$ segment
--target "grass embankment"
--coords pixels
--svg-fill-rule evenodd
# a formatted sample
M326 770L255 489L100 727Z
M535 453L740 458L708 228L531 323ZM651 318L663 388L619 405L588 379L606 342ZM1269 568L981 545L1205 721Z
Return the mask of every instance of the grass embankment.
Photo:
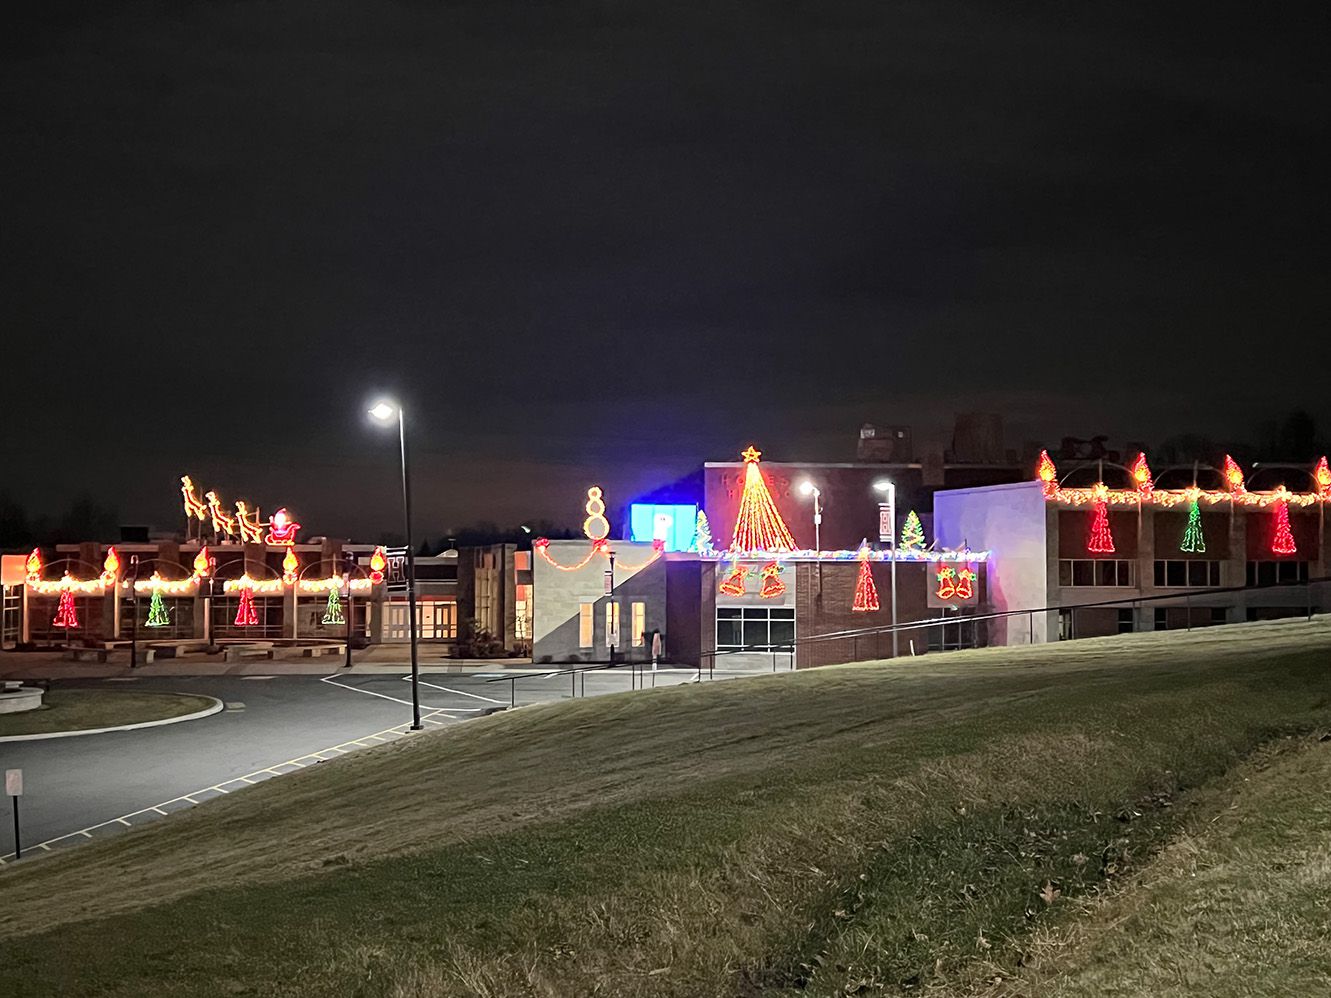
M177 717L207 709L214 702L210 698L185 694L69 689L53 689L43 697L43 707L37 710L11 714L0 714L0 736L36 734L119 726Z
M1030 970L995 994L1049 998L1183 998L1200 994L1212 998L1247 998L1331 995L1331 755L1331 741L1288 740L1262 750L1216 786L1198 794L1179 834L1121 890L1095 901L1073 902L1075 916L1036 937Z
M29 995L616 995L820 995L917 991L964 994L1016 975L1076 904L1132 876L1190 813L1180 794L1213 781L1273 736L1331 725L1331 625L1296 622L967 653L529 707L354 755L234 794L121 837L0 874L0 968Z

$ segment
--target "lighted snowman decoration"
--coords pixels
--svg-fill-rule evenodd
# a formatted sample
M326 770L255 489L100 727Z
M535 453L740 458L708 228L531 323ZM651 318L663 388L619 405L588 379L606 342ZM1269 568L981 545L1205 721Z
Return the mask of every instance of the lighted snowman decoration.
M599 542L608 537L610 530L610 525L604 514L606 509L601 488L593 485L587 492L587 501L585 505L586 517L583 524L584 534L594 542Z

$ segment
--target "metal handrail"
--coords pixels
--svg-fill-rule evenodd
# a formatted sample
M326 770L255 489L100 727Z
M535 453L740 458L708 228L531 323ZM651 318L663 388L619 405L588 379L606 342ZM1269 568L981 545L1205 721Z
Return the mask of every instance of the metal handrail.
M946 618L925 618L917 621L819 634L796 639L796 643L803 641L810 642L889 634L894 630L916 629L960 622L979 622L1029 614L1050 613L1062 610L1074 610L1179 600L1187 604L1192 598L1244 592L1263 591L1292 588L1303 588L1310 595L1312 586L1331 583L1331 576L1319 576L1304 581L1182 590L1166 594L1126 596L1114 599L1083 603L1050 605L1043 607L999 611Z
M797 637L791 645L779 647L750 645L733 648L704 650L700 655L700 663L705 662L709 680L713 679L717 658L724 655L741 654L770 654L773 658L773 672L776 672L777 654L788 656L789 668L794 671L798 646L836 640L851 640L888 634L903 630L918 630L961 623L975 623L1028 615L1033 619L1036 614L1172 601L1191 607L1192 597L1213 597L1218 595L1286 589L1302 589L1306 595L1307 619L1313 617L1312 586L1331 584L1331 576L1317 576L1303 581L1183 590L1157 595L1140 595L1083 603L1050 605L1042 607L943 617L926 618L914 621ZM585 695L585 673L631 666L636 680L643 662L630 661L611 663L594 663L568 669L487 679L486 683L511 682L511 705L515 705L516 681L533 678L551 678L566 675L571 677L572 695L577 696L577 676L583 676L583 695ZM704 667L701 663L698 668L699 679Z

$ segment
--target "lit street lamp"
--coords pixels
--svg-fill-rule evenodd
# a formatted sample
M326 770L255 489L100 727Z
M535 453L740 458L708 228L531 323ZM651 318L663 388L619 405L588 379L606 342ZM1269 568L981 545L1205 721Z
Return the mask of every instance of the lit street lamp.
M880 502L880 540L889 540L891 557L891 589L890 600L891 604L892 648L894 658L898 656L899 650L897 595L897 560L895 483L889 480L882 480L874 483L875 490L886 495L886 502Z
M820 529L822 518L821 492L811 481L805 480L800 487L800 492L806 496L812 496L813 502L813 520L815 531L814 551L820 551Z
M407 442L405 434L405 416L401 406L387 400L379 400L368 411L370 416L382 424L389 424L396 418L399 430L404 516L404 529L406 541L406 563L412 690L413 719L412 730L421 730L423 726L421 720L419 690L418 639L417 626L414 563L414 552L411 533L411 506Z

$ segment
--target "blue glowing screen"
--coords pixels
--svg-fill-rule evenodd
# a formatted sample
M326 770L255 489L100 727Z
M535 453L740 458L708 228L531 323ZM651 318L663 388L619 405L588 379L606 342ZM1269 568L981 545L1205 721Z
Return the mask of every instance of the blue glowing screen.
M695 504L673 504L635 503L630 506L631 541L648 543L659 538L665 540L665 551L692 551L694 543L698 508Z

